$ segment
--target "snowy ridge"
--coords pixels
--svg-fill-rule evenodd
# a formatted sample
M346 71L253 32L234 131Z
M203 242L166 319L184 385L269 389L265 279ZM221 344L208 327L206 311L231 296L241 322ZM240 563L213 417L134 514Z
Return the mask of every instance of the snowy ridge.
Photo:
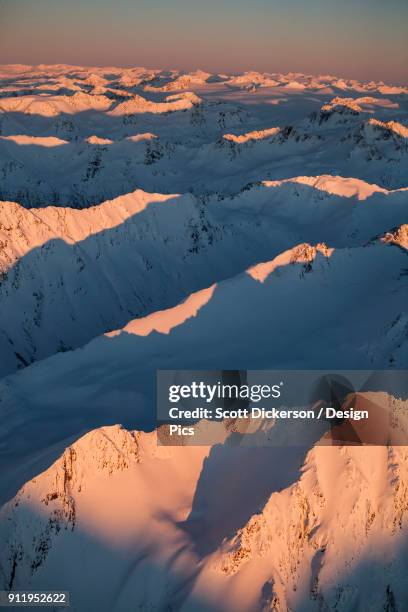
M407 192L408 188L402 188L395 190L387 190L376 185L367 183L358 179L338 176L323 175L318 177L308 176L301 176L279 181L264 181L263 184L268 187L277 187L286 183L296 183L308 185L318 190L331 194L349 198L353 197L359 200L364 200L376 193L381 193L386 195L397 192Z
M316 447L303 458L299 456L299 479L288 486L277 486L260 511L251 516L245 525L223 539L220 549L200 557L200 551L205 539L200 530L194 529L206 503L206 531L222 525L231 503L245 505L246 490L220 490L217 501L203 488L200 501L194 501L194 485L211 464L220 469L223 478L232 478L238 461L247 461L247 471L264 475L272 458L284 453L281 448L261 454L258 463L252 464L247 449L238 446L234 452L234 462L225 464L227 453L214 454L209 447L160 448L156 446L155 435L126 431L117 426L96 429L71 445L51 467L22 488L2 510L2 539L5 545L0 554L3 584L9 588L46 588L62 570L73 599L85 601L83 583L76 564L62 565L66 555L79 555L94 570L87 583L100 580L107 564L111 565L111 580L102 580L94 596L100 610L126 610L130 597L135 606L172 605L184 610L196 610L199 601L203 610L263 610L268 609L317 611L322 609L350 611L361 605L376 609L378 602L386 609L406 600L407 590L404 578L404 541L407 531L408 492L405 482L408 465L408 455L405 447L383 448ZM106 504L107 494L115 499L114 509ZM166 496L165 515L161 512L164 492ZM180 585L188 583L189 588L180 594ZM145 582L146 572L154 579ZM97 560L103 550L104 562ZM382 570L385 556L387 569Z
M67 436L86 429L118 421L134 428L154 427L154 408L151 395L156 369L171 368L209 369L215 352L222 363L229 363L233 369L241 369L244 364L251 369L298 366L304 363L304 346L308 347L308 363L312 369L318 368L324 353L326 369L379 369L403 366L408 356L405 275L408 253L400 245L379 238L362 247L333 250L325 245L300 245L281 256L191 296L180 305L135 320L116 332L96 338L80 350L64 352L34 364L0 382L1 411L5 418L0 441L4 460L11 463L7 472L8 491L23 477L25 482L39 460ZM28 441L24 436L25 428L41 430L45 416L48 430ZM273 340L260 352L259 341L266 329ZM21 437L25 444L16 444L17 431ZM378 278L382 279L382 290L378 293ZM63 433L59 426L62 417L64 421ZM193 351L193 346L200 346L200 351ZM284 325L289 316L290 328ZM298 304L303 304L300 317ZM314 344L308 344L312 334Z
M353 179L323 176L303 177L254 185L229 198L212 197L205 202L191 196L148 194L140 190L84 210L56 207L26 210L20 204L0 203L0 266L3 276L0 288L0 302L8 324L0 327L0 351L3 358L2 372L7 373L57 352L81 346L96 335L121 327L133 318L175 305L191 292L236 274L253 264L270 259L300 242L325 242L331 247L355 246L403 223L406 218L406 189L390 191Z
M73 611L178 610L196 612L404 612L408 595L405 578L408 496L406 447L315 446L315 437L304 448L228 445L226 437L211 447L162 447L157 444L154 389L156 369L398 369L408 367L408 322L406 291L408 244L408 203L407 160L408 90L404 87L315 75L250 72L232 75L139 68L0 65L0 474L0 589L70 590ZM388 397L406 431L407 397ZM255 432L255 439L285 434L276 425ZM358 401L376 399L361 393Z
M246 526L229 542L224 544L223 552L217 556L215 567L230 577L238 573L242 580L235 580L237 599L244 597L247 587L247 609L252 605L274 605L276 609L322 610L353 610L362 606L369 609L389 609L406 600L408 593L402 579L404 563L403 547L407 532L408 491L404 482L407 469L408 454L404 447L386 448L316 448L308 454L300 480L289 489L273 494L261 513L253 516ZM196 591L204 589L208 570L200 578ZM386 559L387 569L383 570L383 555ZM248 580L255 581L249 588ZM331 486L334 478L337 486ZM371 559L368 567L366 558Z
M260 140L279 133L279 128L270 128L268 129L260 130L246 133L241 135L228 134L224 134L223 137L224 139L240 144L250 141Z

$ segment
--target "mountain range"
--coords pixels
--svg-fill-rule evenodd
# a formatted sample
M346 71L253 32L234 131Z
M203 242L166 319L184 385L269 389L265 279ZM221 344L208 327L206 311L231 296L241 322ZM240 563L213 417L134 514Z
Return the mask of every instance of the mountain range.
M0 589L70 590L72 610L137 610L323 612L407 611L408 453L405 446L354 446L254 447L249 444L165 447L157 443L155 376L157 369L260 369L404 370L408 363L407 269L408 229L408 89L320 75L248 73L236 75L106 67L8 65L0 67L0 467ZM408 398L390 396L405 432Z

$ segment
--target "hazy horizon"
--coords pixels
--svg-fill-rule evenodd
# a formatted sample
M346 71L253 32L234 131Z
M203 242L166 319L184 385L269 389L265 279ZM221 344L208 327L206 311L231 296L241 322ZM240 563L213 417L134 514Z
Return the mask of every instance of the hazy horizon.
M61 0L4 0L0 5L1 28L0 53L2 63L45 64L65 64L89 66L143 66L147 68L191 70L200 69L209 71L234 73L252 70L264 72L300 72L312 74L334 74L341 77L365 81L378 80L398 84L407 84L408 45L405 34L408 17L408 4L402 0L390 0L386 6L378 0L345 0L341 3L330 0L312 0L307 3L297 0L255 0L249 8L242 0L208 0L204 3L175 0L171 5L163 0L118 0L114 3L104 0L72 0L68 3Z

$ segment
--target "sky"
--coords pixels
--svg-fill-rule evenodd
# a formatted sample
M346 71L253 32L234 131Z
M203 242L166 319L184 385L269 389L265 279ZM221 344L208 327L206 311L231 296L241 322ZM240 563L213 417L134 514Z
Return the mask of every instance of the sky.
M0 63L66 63L78 65L143 66L150 68L177 68L183 70L203 69L213 72L241 72L247 70L274 72L296 71L317 74L331 74L364 80L383 80L389 83L408 84L408 0L0 0Z

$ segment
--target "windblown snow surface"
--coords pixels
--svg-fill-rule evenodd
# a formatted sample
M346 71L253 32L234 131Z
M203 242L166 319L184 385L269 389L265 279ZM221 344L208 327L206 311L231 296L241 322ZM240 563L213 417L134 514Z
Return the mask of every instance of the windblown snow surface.
M408 447L351 446L259 447L221 443L211 446L158 447L155 425L155 373L157 369L408 369L407 257L408 239L408 89L377 83L363 83L326 76L250 72L238 75L134 69L10 65L0 67L0 504L0 589L70 590L73 611L329 612L403 612L408 610ZM407 398L391 397L406 428Z

